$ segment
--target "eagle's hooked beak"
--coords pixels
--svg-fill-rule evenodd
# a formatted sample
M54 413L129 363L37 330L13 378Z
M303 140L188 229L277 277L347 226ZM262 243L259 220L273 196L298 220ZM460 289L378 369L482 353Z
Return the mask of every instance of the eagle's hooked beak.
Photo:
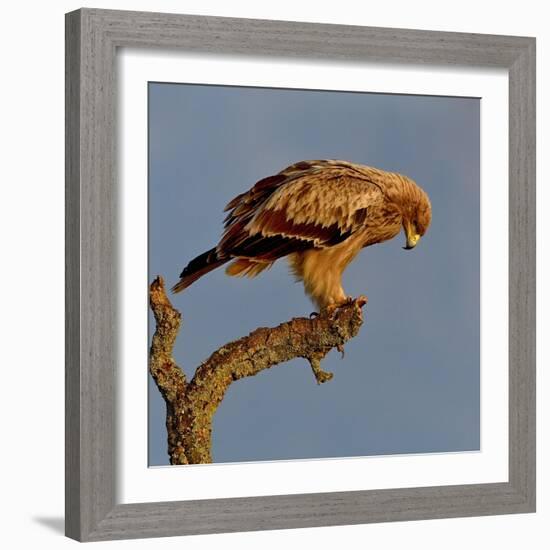
M410 250L412 249L416 246L419 241L421 237L419 234L415 233L416 234L410 234L408 231L407 234L406 244L407 245L402 248L406 250Z

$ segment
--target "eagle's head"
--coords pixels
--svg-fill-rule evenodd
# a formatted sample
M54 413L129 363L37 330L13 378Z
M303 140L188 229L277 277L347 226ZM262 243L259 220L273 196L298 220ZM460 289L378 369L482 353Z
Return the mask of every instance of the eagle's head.
M426 232L431 222L431 204L428 195L417 185L411 179L412 188L406 205L402 212L403 226L406 239L406 245L402 248L409 250L415 247L418 243L420 239Z

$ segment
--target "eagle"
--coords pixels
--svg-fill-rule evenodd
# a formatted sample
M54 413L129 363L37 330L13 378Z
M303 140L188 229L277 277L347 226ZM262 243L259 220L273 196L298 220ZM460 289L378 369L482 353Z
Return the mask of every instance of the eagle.
M341 282L343 271L363 248L392 239L404 229L406 250L413 249L427 230L431 221L431 203L425 191L410 178L404 175L342 160L303 160L287 167L278 173L261 179L250 189L232 199L225 208L224 231L217 245L190 261L180 274L180 279L171 290L176 293L183 290L207 273L229 262L225 272L231 276L255 277L268 268L278 259L287 257L296 279L302 281L306 292L321 311L335 309L349 301Z

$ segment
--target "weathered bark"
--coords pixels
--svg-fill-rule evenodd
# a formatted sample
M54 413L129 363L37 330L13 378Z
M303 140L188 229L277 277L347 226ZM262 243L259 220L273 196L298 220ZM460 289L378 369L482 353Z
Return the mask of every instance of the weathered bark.
M159 276L150 285L150 304L156 320L156 329L150 351L149 369L166 403L167 411L168 452L171 464L195 464L212 462L211 451L212 419L231 382L241 378L254 375L263 370L298 357L308 360L318 384L328 381L334 375L321 369L320 362L333 348L342 350L345 343L357 334L363 322L362 310L367 298L360 297L330 313L324 312L314 318L295 318L274 328L258 328L247 336L221 347L197 368L191 381L187 382L185 375L172 358L173 346L181 324L181 315L171 304L166 295L163 279Z

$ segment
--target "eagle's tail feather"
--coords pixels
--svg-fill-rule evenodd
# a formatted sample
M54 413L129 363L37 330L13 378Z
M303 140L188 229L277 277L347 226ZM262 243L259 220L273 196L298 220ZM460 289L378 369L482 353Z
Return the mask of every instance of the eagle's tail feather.
M244 258L239 258L230 264L226 269L226 273L231 276L243 277L244 276L251 278L259 275L264 270L272 266L272 262L263 262L251 260Z
M180 275L180 281L174 285L171 289L173 293L177 293L183 290L207 273L226 263L230 259L227 257L220 257L217 252L216 246L193 259L188 264L183 270Z

